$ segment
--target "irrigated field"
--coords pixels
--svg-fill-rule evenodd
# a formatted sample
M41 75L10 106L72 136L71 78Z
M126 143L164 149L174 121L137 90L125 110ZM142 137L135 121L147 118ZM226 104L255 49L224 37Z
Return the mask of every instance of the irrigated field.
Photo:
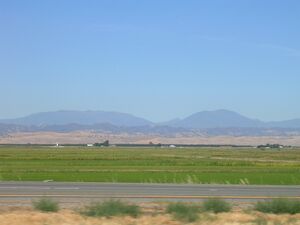
M67 181L123 182L172 183L198 183L241 184L300 184L300 149L262 150L251 148L178 148L174 149L162 148L115 148L111 147L107 148L67 147L61 148L39 147L0 147L0 180L43 181L41 180Z

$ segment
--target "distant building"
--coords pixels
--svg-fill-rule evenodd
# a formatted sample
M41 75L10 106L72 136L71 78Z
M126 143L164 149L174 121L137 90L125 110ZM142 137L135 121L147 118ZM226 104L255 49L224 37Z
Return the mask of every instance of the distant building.
M257 148L270 149L276 149L280 148L280 149L284 148L284 146L279 144L267 144L265 145L261 145L257 146Z
M171 148L176 148L176 146L172 144L168 146Z
M87 147L93 147L95 145L91 144L87 144Z

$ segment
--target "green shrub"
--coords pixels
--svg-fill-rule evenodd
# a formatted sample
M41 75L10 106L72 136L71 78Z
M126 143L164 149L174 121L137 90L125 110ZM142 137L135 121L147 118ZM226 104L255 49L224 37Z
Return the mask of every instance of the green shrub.
M139 206L125 203L118 200L110 200L100 203L93 203L89 206L87 206L85 210L83 212L84 215L96 217L107 217L123 215L129 215L133 217L137 217L140 213L140 209Z
M44 212L57 212L59 210L59 206L58 202L55 201L47 198L44 198L33 202L33 207L37 210Z
M231 205L227 202L225 200L217 199L210 199L205 201L204 200L203 206L203 210L206 211L211 211L215 213L228 212L231 210Z
M295 200L283 199L274 199L270 201L258 202L257 202L255 206L255 210L266 213L281 214L285 214L285 213L289 214L293 214L300 213L300 201Z
M174 217L176 219L188 222L193 222L197 220L198 218L199 208L194 205L189 205L182 203L173 203L169 204L166 211L168 212L166 213L172 214Z

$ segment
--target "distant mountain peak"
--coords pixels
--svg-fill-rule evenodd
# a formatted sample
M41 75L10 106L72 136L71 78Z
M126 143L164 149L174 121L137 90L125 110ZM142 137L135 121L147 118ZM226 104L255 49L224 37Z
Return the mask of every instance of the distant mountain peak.
M240 114L233 111L222 109L218 109L220 110L207 111L203 111L195 113L175 123L169 124L172 126L188 128L193 128L197 129L206 128L214 128L237 127L254 127L261 126L263 122L262 122L258 120L248 118Z

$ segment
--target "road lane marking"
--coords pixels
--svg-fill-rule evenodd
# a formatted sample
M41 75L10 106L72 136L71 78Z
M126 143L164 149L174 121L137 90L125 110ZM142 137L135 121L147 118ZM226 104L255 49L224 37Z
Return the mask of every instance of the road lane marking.
M151 199L209 199L213 198L230 199L276 199L280 198L293 199L300 199L300 196L282 196L278 197L272 196L204 196L206 195L200 196L195 196L169 195L171 196L165 195L115 195L111 196L105 195L70 195L48 194L16 194L0 194L0 198L7 198L12 197L10 198L35 197L51 197L72 198L137 198L142 199L140 198Z
M31 187L25 187L19 186L15 186L13 187L0 187L0 189L34 189ZM44 190L48 190L52 188L50 187L38 187L38 189Z
M59 190L79 190L79 188L77 187L56 187L58 188L54 188L52 189Z

